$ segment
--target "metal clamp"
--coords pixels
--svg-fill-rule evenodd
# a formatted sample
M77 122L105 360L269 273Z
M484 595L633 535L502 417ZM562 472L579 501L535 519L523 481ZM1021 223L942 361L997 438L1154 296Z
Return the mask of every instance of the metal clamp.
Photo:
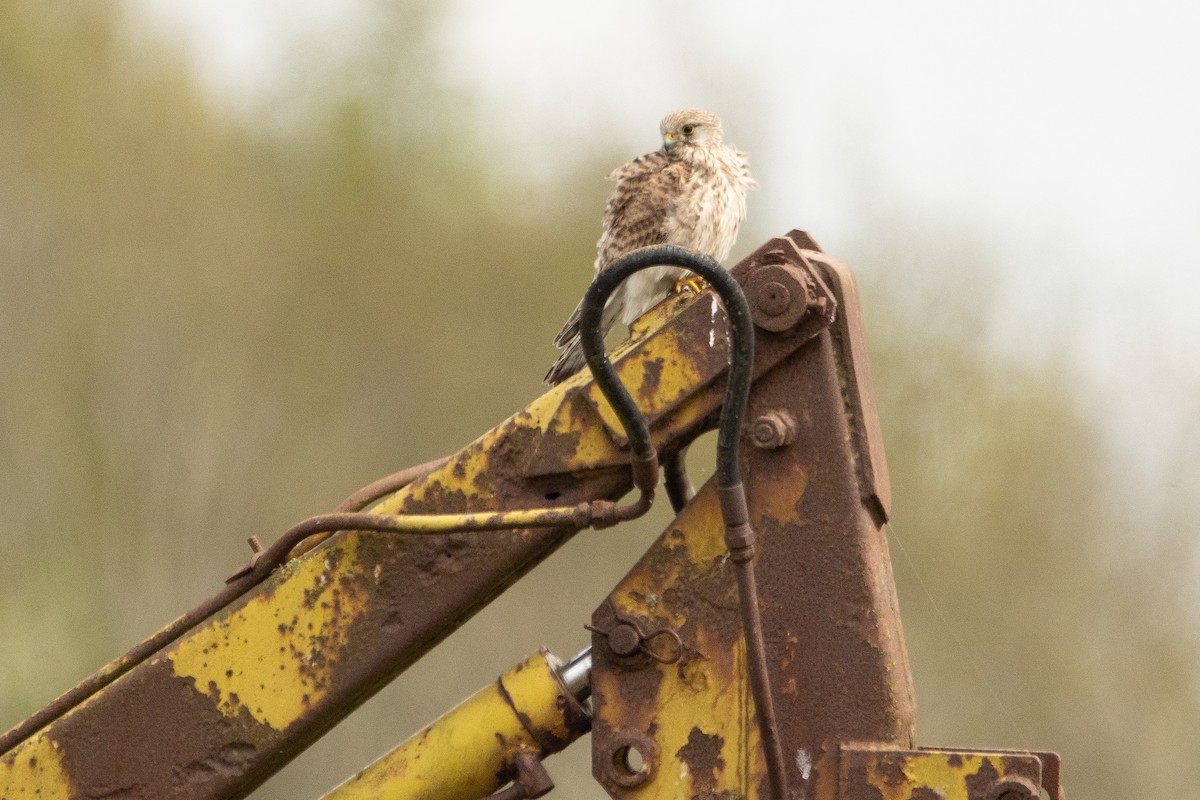
M630 657L640 653L661 664L672 664L678 662L683 654L684 646L678 633L670 628L664 627L645 632L634 617L620 613L609 598L608 606L617 623L605 631L589 624L585 625L586 629L605 637L609 650L618 657ZM666 636L674 642L673 653L665 656L655 652L649 645L651 641L661 636Z

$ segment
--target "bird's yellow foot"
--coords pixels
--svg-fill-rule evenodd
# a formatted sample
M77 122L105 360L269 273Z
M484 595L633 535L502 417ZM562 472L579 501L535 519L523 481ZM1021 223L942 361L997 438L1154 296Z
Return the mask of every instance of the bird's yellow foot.
M675 283L670 293L673 295L686 293L695 294L701 293L707 287L707 282L701 277L696 274Z

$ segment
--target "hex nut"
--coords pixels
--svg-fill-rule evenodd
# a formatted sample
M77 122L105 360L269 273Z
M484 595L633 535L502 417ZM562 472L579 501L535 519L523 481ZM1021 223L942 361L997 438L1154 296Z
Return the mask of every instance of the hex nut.
M755 419L751 426L751 438L754 445L761 449L776 449L790 444L796 440L796 424L793 416L787 410L776 410L760 416Z

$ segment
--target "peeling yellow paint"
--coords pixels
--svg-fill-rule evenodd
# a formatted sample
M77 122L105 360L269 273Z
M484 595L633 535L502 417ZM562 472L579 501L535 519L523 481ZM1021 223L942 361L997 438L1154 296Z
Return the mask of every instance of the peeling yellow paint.
M623 708L622 726L644 731L654 728L653 739L661 745L659 770L664 774L679 774L689 788L683 791L673 781L651 781L638 789L639 800L671 800L694 793L713 781L712 793L730 792L753 799L765 775L765 764L759 755L759 735L745 669L745 642L740 632L731 647L727 633L696 627L688 644L690 651L703 657L685 657L680 663L650 666L661 674L657 697L642 704ZM655 617L649 598L662 596L681 580L692 579L724 566L723 525L715 493L706 488L690 503L674 526L684 534L678 541L672 540L670 550L688 560L667 570L642 562L632 569L613 596L620 612L645 619ZM694 732L707 737L720 736L719 769L713 774L700 776L690 769L680 752ZM616 696L617 687L606 685L613 677L606 672L592 676L598 693ZM679 609L658 608L658 615L671 614L678 629L684 622ZM730 596L719 601L736 609L736 587L729 583Z
M934 794L942 800L969 800L971 793L967 778L989 773L997 780L1009 777L1010 759L1019 762L1036 758L1031 754L1011 754L1006 759L1003 754L937 749L905 751L851 747L842 749L842 788L856 771L863 770L866 783L876 791L882 800L906 800L920 790Z
M937 791L944 800L967 800L968 794L963 775L975 773L977 758L972 756L963 757L963 768L950 767L946 758L932 758L914 755L904 759L902 763L903 782L897 782L893 772L883 773L878 762L871 768L869 780L882 794L885 800L904 800L910 796L914 788L925 787Z
M0 798L7 800L70 800L74 795L73 787L63 767L61 755L52 741L43 735L37 735L23 743L0 759Z
M331 558L350 559L338 569L343 574L356 572L358 537L346 537L325 551L325 557L312 557L293 561L273 579L273 588L252 598L245 606L201 628L180 643L169 657L177 675L194 679L197 691L211 696L222 713L235 717L244 710L260 722L281 731L298 718L308 707L323 697L329 686L329 675L347 638L347 629L365 610L368 595L352 581L330 586Z
M698 363L687 355L688 351L680 337L674 330L660 329L653 338L634 342L615 350L612 357L616 370L643 412L651 420L678 404L715 375L710 364ZM588 387L589 398L596 407L605 426L612 431L622 431L622 426L598 385L593 384ZM658 369L651 365L660 365L665 368Z

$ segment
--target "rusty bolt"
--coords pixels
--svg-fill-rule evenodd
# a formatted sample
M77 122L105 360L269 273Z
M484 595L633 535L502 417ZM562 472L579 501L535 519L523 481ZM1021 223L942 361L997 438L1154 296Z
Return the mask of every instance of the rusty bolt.
M616 656L631 656L641 648L642 638L638 631L631 625L624 623L619 623L607 632L606 639L609 648Z
M759 286L754 301L756 307L768 316L777 316L785 312L791 304L791 293L785 285L777 281L769 281Z
M809 278L801 268L787 263L772 264L768 263L755 270L746 280L744 289L751 308L754 324L763 329L774 332L786 331L797 325L806 314L814 297L814 291Z
M791 444L796 438L796 424L792 415L784 410L776 410L758 417L754 420L751 426L751 437L755 446L764 449L776 449Z
M987 794L988 800L1036 800L1039 795L1037 787L1026 778L1018 776L1009 776L993 784Z
M253 572L258 563L263 557L266 551L257 536L250 536L247 541L252 551L251 557L249 561L226 579L226 584L229 584Z
M265 550L258 537L253 535L248 538L248 543L252 551L252 555L249 564L251 569L255 568L265 554Z

